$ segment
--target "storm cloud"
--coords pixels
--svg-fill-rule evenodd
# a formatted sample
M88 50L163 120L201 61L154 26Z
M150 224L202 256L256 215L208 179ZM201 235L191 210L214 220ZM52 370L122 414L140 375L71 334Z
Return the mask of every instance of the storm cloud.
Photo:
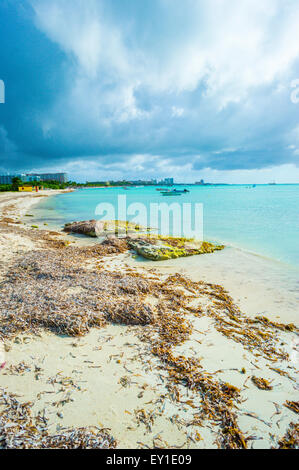
M0 7L1 27L0 33L1 59L0 77L6 85L5 104L0 104L0 171L60 168L78 177L87 167L86 174L111 177L146 176L194 174L210 169L216 171L261 170L288 164L290 168L299 167L299 104L292 101L292 82L299 77L299 42L298 37L299 5L297 0L229 0L103 0L3 0Z

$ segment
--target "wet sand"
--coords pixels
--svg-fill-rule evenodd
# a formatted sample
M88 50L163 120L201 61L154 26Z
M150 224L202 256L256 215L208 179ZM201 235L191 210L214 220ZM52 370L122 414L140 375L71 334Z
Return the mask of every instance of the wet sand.
M221 251L215 253L155 263L145 261L140 258L137 262L138 266L149 266L157 268L162 273L169 273L179 272L186 275L195 281L202 280L211 283L221 284L230 294L242 310L251 317L258 315L266 315L274 321L279 321L287 323L292 322L298 325L299 315L299 270L271 260L233 248L228 247ZM136 260L129 258L129 265L136 266Z
M94 425L110 429L120 448L152 447L193 448L217 448L218 427L207 420L202 427L190 424L202 404L199 394L179 384L180 401L173 398L167 377L167 371L159 368L159 359L152 355L148 344L139 339L140 327L110 324L100 329L93 329L83 338L60 336L42 331L40 336L27 334L20 335L7 345L6 368L0 372L0 387L11 393L16 393L22 402L33 401L32 413L45 412L48 418L49 430L54 433L66 427L78 427ZM212 318L204 315L199 318L191 318L194 330L188 340L174 348L174 354L200 359L203 369L214 375L219 380L240 388L242 401L237 410L238 424L243 433L250 438L247 447L258 448L277 447L278 440L285 434L290 422L296 422L296 414L284 406L285 400L294 401L298 398L298 385L290 378L296 378L298 363L296 335L285 332L279 333L284 348L290 355L290 359L280 361L274 365L270 361L228 338L216 329ZM294 279L288 280L288 272L274 267L272 263L233 249L227 249L222 252L159 263L136 260L128 253L107 257L102 262L103 269L122 273L132 269L147 275L152 267L160 277L179 272L193 279L221 284L226 288L242 311L251 318L263 314L273 321L298 323L298 296ZM9 232L9 223L6 229L0 228L0 250L3 275L15 257L37 248L35 242L23 234ZM0 209L6 212L1 216L21 218L36 200L29 196L0 194ZM273 390L260 390L250 381L253 375L270 380ZM269 367L276 367L288 372L289 376L281 376ZM203 310L207 302L203 296L201 300ZM58 238L70 240L69 236L62 234ZM148 420L141 419L144 411ZM29 221L26 230L31 230ZM81 242L71 237L72 241Z

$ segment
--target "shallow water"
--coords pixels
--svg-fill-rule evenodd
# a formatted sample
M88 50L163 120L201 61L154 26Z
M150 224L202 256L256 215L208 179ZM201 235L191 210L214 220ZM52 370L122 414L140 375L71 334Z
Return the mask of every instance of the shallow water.
M186 186L191 192L181 196L165 197L154 187L138 187L127 190L120 188L93 188L80 190L43 200L34 210L35 220L40 223L46 220L49 224L60 226L67 222L97 218L101 216L94 214L99 203L110 203L115 209L115 217L120 219L117 209L118 195L126 196L127 207L133 203L142 203L147 211L149 223L150 203L177 203L181 206L186 203L190 203L193 211L196 203L203 203L203 234L205 239L217 241L278 261L294 266L299 268L299 185L259 185L255 187L244 185L212 186ZM153 222L161 231L162 220L156 217ZM168 233L174 232L171 219ZM132 220L134 215L128 215L126 220ZM188 231L182 235L188 236ZM109 213L106 218L111 218Z
M258 315L263 315L274 321L298 324L299 310L299 270L284 264L235 248L227 248L222 251L211 254L201 255L158 262L147 261L140 257L136 259L127 258L126 262L132 266L157 268L160 272L170 275L178 272L196 281L202 280L209 283L222 285L229 293L244 313L251 317Z

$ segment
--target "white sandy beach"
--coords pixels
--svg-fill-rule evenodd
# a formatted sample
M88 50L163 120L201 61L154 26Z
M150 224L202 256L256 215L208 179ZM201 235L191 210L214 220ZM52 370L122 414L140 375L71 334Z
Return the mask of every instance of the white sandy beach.
M66 427L81 427L93 425L110 429L120 448L150 447L209 448L217 447L216 440L218 427L207 420L203 426L190 424L201 404L199 394L179 384L180 400L174 399L167 378L167 371L157 368L159 359L151 355L148 346L137 337L141 327L108 324L101 329L93 329L86 335L80 338L60 336L42 331L40 336L24 333L6 344L6 367L0 374L0 388L17 395L22 402L33 402L32 412L47 414L49 430L54 433ZM174 348L174 353L200 359L202 367L219 381L227 382L240 389L241 401L236 410L239 428L249 438L247 447L258 448L277 447L278 440L284 435L290 423L296 421L296 413L284 406L285 401L298 401L298 386L295 382L298 365L296 334L287 332L277 332L285 350L291 358L273 363L254 350L250 351L241 344L230 339L217 330L213 319L206 315L197 318L190 316L193 326L193 332L188 340ZM150 277L153 268L160 277L179 272L194 280L223 285L242 312L250 318L261 315L275 322L298 324L298 291L294 282L288 283L288 274L275 267L275 263L229 248L221 252L157 263L136 260L128 253L111 256L101 260L101 269L126 273L132 269ZM1 277L3 278L16 257L34 249L43 249L25 233L34 230L27 221L24 232L16 233L10 229L14 224L6 222L0 230ZM34 212L34 205L39 201L35 194L11 193L0 193L0 209L2 217L23 222L27 211ZM250 381L253 374L271 382L273 390L260 390ZM203 312L208 307L209 301L203 296L199 300ZM59 234L55 238L81 243L65 234ZM43 191L38 196L54 195L54 191ZM288 375L280 375L269 367L285 371ZM99 260L95 259L85 269L93 268ZM140 419L144 414L148 420ZM151 422L149 426L142 421Z

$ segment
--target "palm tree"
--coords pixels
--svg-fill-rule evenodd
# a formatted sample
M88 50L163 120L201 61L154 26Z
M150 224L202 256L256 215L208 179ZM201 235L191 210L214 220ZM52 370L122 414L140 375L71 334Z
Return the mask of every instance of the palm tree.
M23 181L18 177L14 177L12 180L12 187L13 191L17 191L18 189L18 187L23 185Z

